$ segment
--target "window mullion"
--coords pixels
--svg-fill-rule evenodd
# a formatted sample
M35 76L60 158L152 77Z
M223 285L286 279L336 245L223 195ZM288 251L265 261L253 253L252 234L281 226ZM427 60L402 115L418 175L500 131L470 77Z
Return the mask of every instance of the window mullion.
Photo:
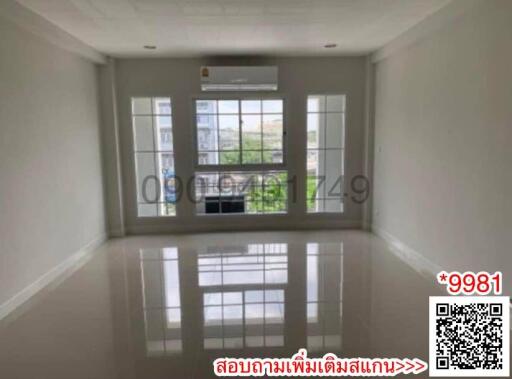
M220 121L218 109L218 104L217 100L215 100L216 114L216 130L217 144L216 148L217 152L217 164L220 164L220 155L221 157L220 150Z
M263 111L262 107L263 105L261 101L260 102L260 146L260 155L262 165L264 162L264 150L263 131Z
M153 98L151 98L151 112L152 114L151 118L153 135L153 150L154 172L155 178L160 179L155 183L156 199L157 201L155 205L156 209L156 215L159 216L160 210L160 201L161 191L160 177L158 174L158 162L156 150L157 150L157 143L158 133L156 124L155 119L156 115L155 106L155 102Z
M239 138L239 164L241 165L243 164L242 155L242 147L243 149L242 140L242 116L241 105L241 101L242 100L238 99L238 116Z

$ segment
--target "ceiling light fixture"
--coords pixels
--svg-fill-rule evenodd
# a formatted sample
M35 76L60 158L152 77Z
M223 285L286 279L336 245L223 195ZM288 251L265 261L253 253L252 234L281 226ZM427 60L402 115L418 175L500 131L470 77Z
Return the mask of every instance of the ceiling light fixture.
M156 46L154 45L144 45L143 47L145 48L143 49L154 50L156 49Z
M336 48L337 46L338 45L334 43L331 43L324 45L324 48L328 48L328 49L332 48Z

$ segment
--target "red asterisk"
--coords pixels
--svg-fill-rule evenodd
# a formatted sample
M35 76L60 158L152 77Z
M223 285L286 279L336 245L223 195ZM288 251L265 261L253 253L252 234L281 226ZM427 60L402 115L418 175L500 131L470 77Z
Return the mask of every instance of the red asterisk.
M439 277L439 281L441 282L445 282L447 279L447 275L443 272Z

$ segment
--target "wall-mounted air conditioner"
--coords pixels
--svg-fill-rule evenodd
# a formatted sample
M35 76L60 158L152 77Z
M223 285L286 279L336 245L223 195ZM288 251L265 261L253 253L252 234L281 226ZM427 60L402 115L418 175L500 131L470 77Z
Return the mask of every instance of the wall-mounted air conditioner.
M201 91L276 91L278 87L278 70L276 66L204 66L200 68L201 86Z

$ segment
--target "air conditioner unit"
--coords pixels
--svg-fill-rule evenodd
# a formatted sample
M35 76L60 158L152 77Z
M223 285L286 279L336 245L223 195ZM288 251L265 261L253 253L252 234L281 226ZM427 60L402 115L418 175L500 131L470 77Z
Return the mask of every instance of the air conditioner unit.
M201 91L276 91L278 87L278 71L277 66L204 66L200 68L201 86Z

